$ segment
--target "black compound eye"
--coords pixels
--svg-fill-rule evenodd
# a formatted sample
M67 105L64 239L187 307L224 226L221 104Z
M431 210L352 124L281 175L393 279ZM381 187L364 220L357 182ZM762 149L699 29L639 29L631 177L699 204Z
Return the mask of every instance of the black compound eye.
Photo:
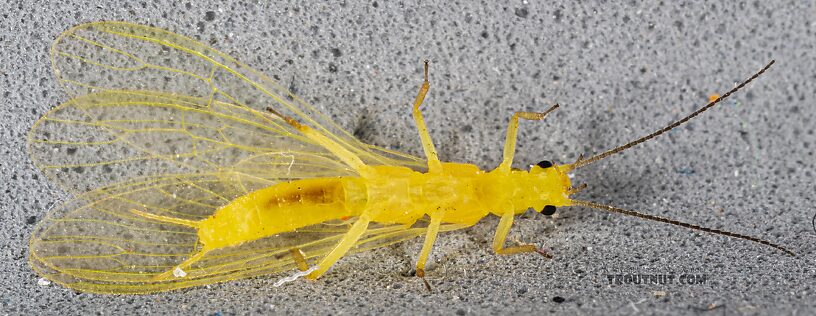
M556 207L552 205L546 205L543 209L541 213L541 214L549 216L553 215L556 211Z
M551 161L545 160L538 163L537 162L537 166L538 166L543 169L549 168L553 166L553 164Z

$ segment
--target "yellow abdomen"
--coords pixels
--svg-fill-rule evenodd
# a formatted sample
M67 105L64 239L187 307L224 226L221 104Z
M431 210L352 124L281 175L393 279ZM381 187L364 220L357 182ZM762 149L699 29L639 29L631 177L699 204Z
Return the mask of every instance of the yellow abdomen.
M294 231L299 228L335 219L359 215L361 209L353 205L355 200L365 199L364 192L355 192L356 185L352 179L337 177L300 180L278 184L252 192L231 202L200 223L198 233L201 243L207 248L211 249L234 245L284 232Z

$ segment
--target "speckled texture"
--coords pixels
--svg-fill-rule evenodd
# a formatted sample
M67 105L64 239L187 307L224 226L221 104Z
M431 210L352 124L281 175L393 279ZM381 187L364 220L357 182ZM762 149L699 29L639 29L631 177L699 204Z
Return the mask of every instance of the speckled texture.
M718 2L575 6L573 1L495 5L489 0L475 5L445 1L420 3L372 1L361 3L246 5L122 1L108 6L102 2L39 4L0 4L0 70L1 164L0 227L0 313L19 314L142 314L351 313L470 314L547 312L602 314L698 314L713 306L722 314L815 313L814 232L810 222L814 212L814 173L816 66L813 1L752 1L724 6ZM774 57L778 63L763 77L714 111L668 135L580 171L574 180L591 184L581 196L588 199L764 238L787 246L798 254L794 259L770 248L583 208L563 208L555 223L535 213L518 219L511 236L552 249L554 261L531 255L500 257L488 250L497 218L489 218L471 229L445 234L438 240L428 272L434 291L429 294L411 272L420 243L419 239L343 259L319 282L299 281L277 289L271 285L282 276L271 276L147 296L111 296L82 294L54 285L41 285L27 263L27 243L31 230L49 208L69 198L34 169L25 151L25 134L39 116L66 99L50 73L48 47L60 32L77 23L105 19L146 23L195 37L281 81L366 142L418 154L422 151L407 107L421 81L421 60L431 58L432 89L424 112L442 159L470 162L489 169L499 162L507 118L516 110L540 110L558 101L563 107L542 123L522 122L516 167L547 159L570 163L580 154L592 154L649 132L705 103L710 94L724 91ZM706 275L707 283L695 285L609 285L605 275L623 272L654 274L687 273Z

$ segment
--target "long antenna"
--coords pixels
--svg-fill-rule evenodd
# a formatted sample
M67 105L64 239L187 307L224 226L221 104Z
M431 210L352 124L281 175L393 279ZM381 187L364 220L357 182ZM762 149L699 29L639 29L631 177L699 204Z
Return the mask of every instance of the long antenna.
M580 159L571 165L571 169L577 169L603 159L637 145L660 135L668 131L677 127L716 105L728 97L735 92L739 90L765 72L776 61L772 60L770 62L752 76L727 92L689 115L679 120L674 122L663 128L644 137L642 137L626 144L612 149L587 159Z
M576 200L572 200L572 204L593 208L602 210L613 213L617 213L654 221L666 223L679 226L710 233L722 235L734 238L746 240L772 247L782 251L792 256L796 256L793 252L781 246L759 238L716 229L707 228L692 224L658 216L640 213L636 211L624 209L612 206L585 201Z

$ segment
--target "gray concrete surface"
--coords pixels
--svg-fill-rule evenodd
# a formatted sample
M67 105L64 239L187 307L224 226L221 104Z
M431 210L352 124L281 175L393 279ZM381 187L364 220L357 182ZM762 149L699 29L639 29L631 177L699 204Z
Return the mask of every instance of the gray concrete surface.
M815 125L816 65L816 6L813 1L673 2L634 4L514 1L506 4L424 1L419 3L382 1L317 3L239 4L113 1L35 3L27 1L0 4L0 81L1 120L0 194L0 313L7 314L312 314L521 314L539 312L574 314L811 314L816 312L813 215ZM278 288L272 286L283 274L152 295L118 296L83 294L55 285L41 285L29 266L27 244L32 229L49 208L70 198L34 168L25 150L25 134L39 116L68 98L58 88L49 66L48 47L58 34L74 24L100 20L122 20L154 25L201 40L281 81L367 142L416 154L422 154L408 107L421 80L421 60L431 58L432 89L424 112L442 158L491 168L499 162L506 123L513 110L540 110L558 101L563 107L542 123L522 122L516 167L547 159L568 164L580 154L596 153L649 132L705 103L710 94L724 91L774 58L778 62L769 72L725 104L665 136L576 173L575 181L590 183L582 198L767 239L790 248L799 255L793 258L769 247L583 208L562 208L555 222L534 213L519 218L511 236L548 247L556 257L552 260L530 255L499 257L488 250L497 219L488 218L474 228L441 235L432 255L428 279L434 289L431 294L411 274L420 239L344 258L319 282L300 281ZM630 274L692 274L706 277L704 284L610 284L607 275Z

